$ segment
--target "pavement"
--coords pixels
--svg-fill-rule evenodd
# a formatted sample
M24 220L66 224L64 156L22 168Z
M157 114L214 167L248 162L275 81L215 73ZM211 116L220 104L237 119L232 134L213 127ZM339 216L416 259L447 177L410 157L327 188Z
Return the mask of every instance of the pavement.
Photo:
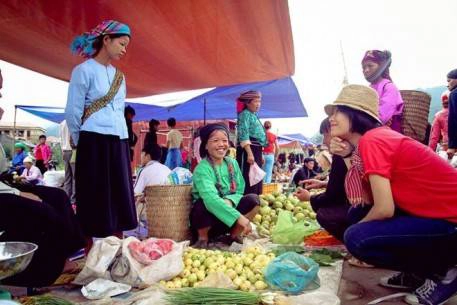
M381 277L392 274L393 272L389 270L374 268L363 268L351 266L345 260L343 267L343 274L340 283L338 295L341 301L341 305L365 305L375 299L399 292L406 292L399 290L386 288L379 285L378 282ZM407 304L400 297L399 299L386 301L379 304L394 305L403 305ZM444 304L449 305L457 305L457 296Z

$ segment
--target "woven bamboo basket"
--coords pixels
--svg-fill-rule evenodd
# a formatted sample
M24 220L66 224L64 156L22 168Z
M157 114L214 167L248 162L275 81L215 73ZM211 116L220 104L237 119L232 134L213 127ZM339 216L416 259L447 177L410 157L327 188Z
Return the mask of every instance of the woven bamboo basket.
M146 210L148 225L148 236L171 239L177 241L189 240L191 236L189 225L189 217L192 201L191 193L192 185L154 185L145 188Z
M402 117L402 124L401 128L403 134L419 141L423 142L425 138L428 121L429 112L431 99L430 95L424 92L412 90L400 90L401 95L404 102L404 107Z

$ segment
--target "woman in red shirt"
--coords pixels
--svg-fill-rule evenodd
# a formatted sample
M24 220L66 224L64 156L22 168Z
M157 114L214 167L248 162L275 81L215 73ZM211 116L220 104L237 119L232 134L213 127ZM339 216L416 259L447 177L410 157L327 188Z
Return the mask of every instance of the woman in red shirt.
M349 85L343 89L333 104L324 106L330 118L332 136L348 141L354 148L350 168L345 180L345 187L349 202L360 215L359 222L349 227L344 236L345 243L349 252L358 259L377 266L402 271L394 276L380 280L385 286L416 289L413 295L407 297L407 302L414 304L441 304L457 293L457 203L457 171L426 146L387 127L381 127L381 122L378 116L378 97L375 91L367 87L358 85Z

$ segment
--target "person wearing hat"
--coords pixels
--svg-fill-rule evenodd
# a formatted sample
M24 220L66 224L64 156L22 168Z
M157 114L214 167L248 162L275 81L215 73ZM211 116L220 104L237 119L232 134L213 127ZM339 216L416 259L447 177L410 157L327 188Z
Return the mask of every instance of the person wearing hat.
M384 125L390 126L395 131L401 132L401 120L404 103L399 91L393 82L390 76L389 70L392 60L390 51L370 50L365 52L365 54L362 60L362 67L364 76L369 83L370 81L370 87L374 89L378 94L379 98L379 113L380 119Z
M29 156L23 159L24 167L25 167L22 173L18 178L18 182L31 184L34 185L44 185L43 176L39 168L34 165L33 163L33 159Z
M122 237L122 231L134 229L138 226L135 206L129 152L128 131L124 115L126 92L126 83L123 73L112 65L113 61L119 60L125 56L131 37L130 26L113 20L106 20L92 30L75 38L71 46L72 52L88 59L73 69L70 81L65 116L73 143L77 148L75 168L76 213L88 241L87 251L91 246L93 237L104 237L112 235Z
M241 235L250 233L252 229L250 221L258 211L259 203L259 197L254 194L244 195L245 182L236 160L226 156L229 144L229 132L224 124L209 124L200 129L201 140L200 151L201 161L194 170L193 177L193 205L190 215L190 222L195 242L194 247L206 248L210 239L218 239L230 245L234 241L241 242Z
M449 102L449 90L447 90L442 93L441 97L442 105L443 109L436 113L432 124L428 146L434 151L436 150L441 138L442 140L441 145L441 150L447 153L448 145L448 122L449 108L448 110Z
M23 160L27 157L27 147L24 143L20 142L16 142L14 148L15 146L15 154L12 160L12 165L9 171L7 172L11 173L15 172L19 175L21 175L24 168Z
M457 89L456 91L457 85L457 69L454 69L447 74L448 90L450 91L449 96L449 104L448 127L448 140L449 140L447 153L450 160L456 154L457 150Z
M348 141L355 148L351 158L351 164L345 179L345 191L352 207L349 213L353 223L345 232L344 241L349 252L355 257L367 263L381 267L401 271L392 276L381 279L381 284L390 287L414 290L414 294L407 298L407 302L419 304L442 304L457 291L457 228L457 171L426 146L387 127L381 127L381 121L378 115L378 95L373 89L358 85L350 85L343 88L336 100L331 104L324 107L330 118L332 136Z
M262 181L252 186L249 184L249 173L251 165L255 162L260 167L262 167L263 163L262 149L268 145L265 129L259 119L257 114L260 109L261 103L261 92L251 90L241 94L237 101L237 112L238 116L237 121L237 151L236 155L238 163L241 169L246 183L245 194L251 194L249 193L260 195L262 192Z

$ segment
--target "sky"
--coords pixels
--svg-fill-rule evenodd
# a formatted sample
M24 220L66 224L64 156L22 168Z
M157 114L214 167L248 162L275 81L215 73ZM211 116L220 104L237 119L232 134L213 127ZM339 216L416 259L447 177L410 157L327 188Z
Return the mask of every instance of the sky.
M343 48L349 83L367 84L361 72L361 59L367 49L389 49L392 54L391 76L399 89L415 89L446 85L446 73L457 67L457 41L455 37L457 4L457 0L401 0L381 0L375 1L353 0L322 0L318 1L288 0L293 34L295 59L295 73L293 77L308 113L307 118L273 120L273 131L280 134L287 133L302 133L307 136L312 136L317 132L321 121L325 116L322 106L333 101L341 89L344 76L343 58L341 50ZM65 106L68 83L45 76L13 65L0 60L0 67L4 76L3 97L0 101L1 107L6 110L2 122L13 121L15 104L58 106ZM32 122L44 127L49 123L19 110L18 122ZM166 100L171 102L192 96L189 92L168 94L152 100ZM140 103L143 98L129 100ZM194 91L193 96L198 95L203 91Z

